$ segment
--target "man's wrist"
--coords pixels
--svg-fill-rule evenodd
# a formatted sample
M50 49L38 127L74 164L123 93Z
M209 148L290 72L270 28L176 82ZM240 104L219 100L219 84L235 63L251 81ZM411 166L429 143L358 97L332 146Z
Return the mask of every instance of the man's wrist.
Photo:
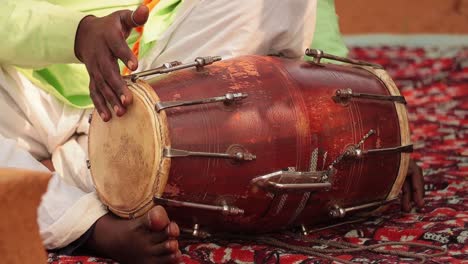
M87 35L89 31L90 25L95 19L98 19L93 15L88 15L84 17L83 17L80 22L77 28L76 32L74 50L75 56L79 61L83 62L82 57L82 48L86 41L86 35Z

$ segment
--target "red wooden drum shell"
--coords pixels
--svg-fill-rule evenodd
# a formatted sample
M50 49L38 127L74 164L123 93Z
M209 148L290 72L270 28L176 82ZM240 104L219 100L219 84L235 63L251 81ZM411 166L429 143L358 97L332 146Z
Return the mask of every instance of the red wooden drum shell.
M130 85L134 91L141 90L146 91L149 105L158 101L187 101L221 96L227 93L247 93L247 97L230 104L220 102L168 108L159 112L149 107L144 111L140 103L130 107L124 121L114 118L106 125L98 118L93 118L90 131L90 157L91 171L100 197L110 210L124 217L140 216L153 205L152 195L163 198L156 203L165 203L170 217L183 226L192 226L197 223L205 230L265 232L302 224L308 225L328 220L332 208L346 208L393 199L397 196L407 170L408 154L397 152L386 152L354 158L343 159L334 166L334 173L328 179L332 186L328 189L281 191L264 188L252 183L252 179L274 172L293 168L297 171L323 171L349 147L355 145L370 131L375 131L361 146L361 150L394 148L410 143L405 105L390 101L354 98L346 102L336 101L336 90L352 88L353 93L375 94L384 96L399 95L393 83L383 70L345 65L320 64L261 56L244 56L197 69L187 69ZM142 132L140 123L149 124L148 118L155 118L159 132L155 130L155 139L148 143L141 143L142 149L152 145L157 155L140 155L141 164L155 164L141 176L139 162L130 162L123 176L118 174L123 170L112 170L116 157L109 152L128 153L128 141L120 141L123 132L135 137L149 137L148 132ZM213 153L226 153L234 149L255 155L257 159L240 161L227 158L194 156L165 158L164 147L183 150ZM164 199L218 207L233 207L243 210L243 214L227 214L220 211L164 202ZM143 193L146 198L136 202L131 199ZM133 180L126 180L132 172L139 175ZM148 112L144 115L131 115L138 112ZM134 201L127 208L125 201Z

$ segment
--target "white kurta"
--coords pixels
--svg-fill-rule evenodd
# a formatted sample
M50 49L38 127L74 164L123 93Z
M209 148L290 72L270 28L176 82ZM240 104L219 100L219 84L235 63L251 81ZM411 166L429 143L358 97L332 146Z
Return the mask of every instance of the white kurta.
M56 171L49 182L48 189L41 202L38 213L38 222L41 235L44 243L48 249L64 247L81 236L96 220L107 212L95 194L91 178L86 166L87 124L87 113L82 110L75 109L60 102L52 96L39 89L10 66L0 67L0 167L12 167L43 171L47 170L38 160L52 158Z
M50 249L64 247L78 238L99 218L107 212L95 194L92 180L86 165L87 151L88 111L78 110L65 105L36 87L13 68L5 66L0 68L0 167L14 167L41 170L46 169L37 161L51 157L57 172L53 176L40 206L38 223L45 246ZM157 45L141 60L139 70L154 68L165 62L177 60L184 62L188 62L199 56L220 55L225 59L239 55L254 54L264 55L271 54L280 54L287 57L296 58L302 57L305 49L310 45L315 27L316 0L187 0L182 4L173 24L157 41Z

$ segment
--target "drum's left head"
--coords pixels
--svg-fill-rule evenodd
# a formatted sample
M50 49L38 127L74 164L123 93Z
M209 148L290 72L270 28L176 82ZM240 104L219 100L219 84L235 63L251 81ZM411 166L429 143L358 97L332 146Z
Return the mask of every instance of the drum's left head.
M89 152L89 165L91 174L100 199L113 212L120 216L128 218L135 217L143 214L153 206L153 196L161 194L166 183L170 160L163 157L163 147L168 144L167 127L164 116L155 112L154 104L157 99L156 94L141 82L141 85L130 87L133 93L133 102L127 109L127 113L121 117L114 115L110 121L104 123L95 110L91 119L88 144Z

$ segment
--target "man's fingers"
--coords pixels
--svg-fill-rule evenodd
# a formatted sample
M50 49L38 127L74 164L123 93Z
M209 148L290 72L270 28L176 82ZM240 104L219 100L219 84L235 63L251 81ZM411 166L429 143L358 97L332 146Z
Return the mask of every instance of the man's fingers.
M403 192L401 202L402 210L405 212L410 212L411 208L411 189L409 181L405 181L404 185L403 186Z
M125 11L121 13L121 21L125 28L130 31L132 28L141 26L145 24L148 18L149 14L149 8L144 5L140 5L136 10L132 12L130 11Z
M138 61L136 57L129 47L125 40L122 36L117 33L111 35L106 40L106 42L108 46L114 57L115 57L121 60L129 69L133 71L137 69L138 65Z
M91 78L90 83L90 96L102 120L105 122L109 121L111 117L111 114L108 108L105 100L101 93L97 89L93 78Z
M422 171L422 169L414 162L410 165L413 166L411 178L411 182L413 194L412 194L414 202L416 203L417 207L421 207L424 206L424 179Z
M136 70L138 66L138 61L136 57L128 46L125 40L129 35L133 28L143 25L148 19L149 11L146 6L140 6L133 12L129 10L119 11L113 13L107 16L100 18L91 17L82 19L76 33L75 52L78 57L87 67L90 77L93 81L91 94L97 110L100 114L104 116L103 120L109 120L112 116L112 111L109 111L107 103L110 103L115 110L116 114L120 116L127 110L123 107L132 103L132 95L121 78L120 71L115 63L119 58L132 71Z
M94 79L96 87L100 92L107 102L109 102L117 116L121 116L125 113L126 109L122 105L118 96L112 89L104 78L100 72L96 74L95 73Z
M112 61L108 60L110 61L103 63L104 64L101 68L104 72L103 74L106 80L106 81L118 97L120 101L123 106L127 106L131 104L133 99L132 94L127 85L120 75L119 68L116 60Z

